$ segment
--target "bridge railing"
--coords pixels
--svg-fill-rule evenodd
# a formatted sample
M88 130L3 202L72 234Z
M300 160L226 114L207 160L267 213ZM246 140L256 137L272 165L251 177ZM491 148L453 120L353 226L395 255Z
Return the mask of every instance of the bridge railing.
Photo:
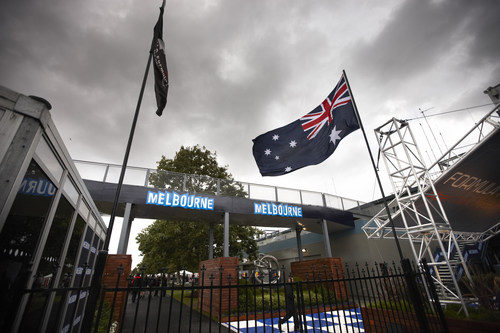
M313 191L289 188L267 185L213 178L208 176L187 174L147 168L128 166L124 178L124 184L157 188L164 188L174 191L226 196L234 196L260 200L284 202L305 205L315 205L344 210L356 210L360 211L360 207L364 202L330 194ZM112 183L118 183L121 165L79 160L73 160L83 179Z

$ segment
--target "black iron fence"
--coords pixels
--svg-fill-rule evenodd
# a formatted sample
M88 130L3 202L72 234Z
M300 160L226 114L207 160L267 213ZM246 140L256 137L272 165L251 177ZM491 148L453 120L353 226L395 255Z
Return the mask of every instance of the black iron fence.
M75 332L224 332L228 331L249 332L446 332L446 323L426 262L416 267L405 260L401 266L384 263L375 264L311 267L293 275L284 269L253 272L243 270L239 267L202 268L198 276L187 274L168 274L164 272L152 275L124 276L122 267L117 267L114 275L105 279L109 285L102 285L100 276L95 275L89 287L35 289L23 291L29 296L26 311L18 331Z
M312 267L303 274L292 275L284 269L264 272L268 276L255 276L254 272L243 271L237 267L220 267L212 271L202 268L198 277L191 276L185 273L172 275L165 272L153 275L142 274L138 277L123 276L123 270L117 267L114 283L97 289L95 301L87 300L82 328L79 320L75 322L76 310L71 313L70 327L61 327L64 332L184 332L356 332L446 332L446 324L425 262L417 268L404 261L402 268L393 264L355 265ZM50 290L29 290L30 298L35 300L37 293L58 293L75 294L77 299L91 290L83 287L67 289L61 288Z

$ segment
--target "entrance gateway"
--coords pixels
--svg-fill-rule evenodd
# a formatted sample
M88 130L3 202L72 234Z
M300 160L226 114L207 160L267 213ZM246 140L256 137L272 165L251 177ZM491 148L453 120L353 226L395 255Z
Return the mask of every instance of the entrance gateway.
M280 189L269 187L275 194L275 200L262 200L252 197L255 193L251 186L245 187L233 182L233 187L243 187L246 191L225 192L221 185L212 193L198 183L197 188L204 191L187 191L191 182L200 176L177 174L165 172L164 177L178 179L165 184L178 184L166 189L150 188L148 178L142 180L142 185L123 185L118 216L124 216L119 251L126 252L132 218L167 219L213 224L224 223L224 257L214 258L210 250L209 259L200 263L198 282L193 283L174 274L146 275L146 279L161 279L161 287L119 287L121 271L114 266L103 275L108 278L102 292L115 308L117 315L105 314L109 324L113 319L125 331L141 330L146 327L162 331L211 331L212 327L221 331L246 331L254 329L268 331L335 331L362 332L371 327L378 332L392 328L411 330L416 328L426 332L441 332L445 326L438 298L431 285L428 267L424 264L424 270L412 271L409 265L401 268L394 266L356 267L344 265L340 258L332 258L328 232L352 229L354 225L352 213L327 206L328 195L318 193L320 201L313 204L280 202ZM297 248L301 249L300 231L304 228L310 231L323 234L327 258L300 261L302 253L299 249L299 261L292 263L290 271L284 269L277 273L275 269L263 270L263 277L243 273L238 267L238 258L230 258L228 249L230 223L255 226L295 228L297 235ZM101 180L85 180L85 184L101 212L110 212L117 184ZM386 296L414 306L415 312L409 313L399 306L394 309L373 309L366 300L380 304L387 301ZM133 304L127 303L129 292L146 295ZM213 228L209 236L209 248L213 249ZM204 178L203 184L219 182ZM298 191L301 200L304 193Z
M332 207L327 202L342 202L343 198L335 197L333 201L327 194L265 186L269 189L274 190L268 200L261 200L251 195L254 188L251 184L245 184L233 181L229 186L223 183L228 181L203 176L191 175L155 170L157 175L161 172L162 180L167 184L163 190L148 186L151 170L144 168L146 179L139 185L124 184L122 188L117 215L124 217L117 254L126 254L131 225L134 218L157 219L170 219L180 221L193 221L213 225L219 223L224 223L224 257L229 255L229 224L253 226L291 228L297 230L298 256L302 257L300 242L300 230L305 230L324 235L325 249L328 257L332 257L330 246L329 233L350 229L354 229L354 218L351 212ZM100 181L84 179L85 184L101 213L110 214L117 186L118 185L106 179L107 172ZM76 163L104 166L109 170L110 165L81 161ZM213 245L213 231L208 236L208 245ZM289 200L293 203L280 201L279 197ZM290 195L291 191L296 191L295 199ZM213 251L209 251L209 257L213 260ZM263 198L262 193L258 198ZM246 190L242 190L244 184ZM312 195L316 196L313 200Z

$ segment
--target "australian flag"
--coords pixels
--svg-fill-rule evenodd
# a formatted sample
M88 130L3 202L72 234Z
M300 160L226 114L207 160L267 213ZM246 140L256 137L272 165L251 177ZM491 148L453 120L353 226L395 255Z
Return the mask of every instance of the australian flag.
M287 125L268 132L259 136L253 140L253 154L262 176L277 176L292 172L306 166L319 164L330 156L343 138L360 127L358 123L354 109L352 98L347 85L346 79L343 74L336 86L323 102L313 110L299 119Z
M163 4L160 8L160 14L157 22L154 28L154 32L151 50L153 59L155 84L155 92L157 104L157 108L156 115L161 116L167 102L167 97L169 85L169 80L165 52L165 45L162 37L163 33L163 23L164 1Z

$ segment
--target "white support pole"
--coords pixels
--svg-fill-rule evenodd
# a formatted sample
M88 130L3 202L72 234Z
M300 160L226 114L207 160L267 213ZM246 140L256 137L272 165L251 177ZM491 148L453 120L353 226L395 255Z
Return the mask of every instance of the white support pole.
M224 246L223 257L229 257L229 214L230 213L226 212L224 214Z
M125 205L125 209L121 231L118 245L117 254L126 254L127 250L130 233L131 225L133 220L133 216L131 219L131 212L132 204L130 203L126 203Z
M209 246L208 253L208 258L209 260L213 259L213 253L214 235L214 224L212 223L210 223L209 232L209 241L208 248Z
M322 219L322 226L323 236L326 254L327 257L330 258L332 257L332 254L330 245L330 241L329 236L327 223L325 219ZM326 198L324 193L322 193L323 205L325 207L327 207Z
M323 235L326 253L327 258L331 258L332 256L332 254L331 249L327 223L325 219L323 219L322 222Z

